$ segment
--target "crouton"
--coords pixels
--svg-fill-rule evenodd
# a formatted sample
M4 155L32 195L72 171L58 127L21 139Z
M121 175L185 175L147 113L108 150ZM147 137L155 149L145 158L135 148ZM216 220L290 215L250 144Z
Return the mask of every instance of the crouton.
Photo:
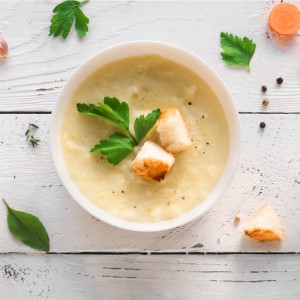
M284 232L284 228L282 224L280 219L273 208L267 202L257 211L251 216L246 225L244 231L246 235L250 237L259 241L268 241L281 240L283 236Z
M159 181L163 180L175 161L174 156L170 153L166 151L156 143L150 141L146 141L138 153L131 165L131 169L139 176L154 181Z
M172 153L177 153L185 149L192 144L190 139L188 133L187 127L182 115L180 113L178 109L174 108L170 108L162 112L159 118L158 123L157 130L159 134L160 141L163 147L168 151Z
M236 215L235 216L234 221L237 222L239 222L241 220L241 216L238 214Z

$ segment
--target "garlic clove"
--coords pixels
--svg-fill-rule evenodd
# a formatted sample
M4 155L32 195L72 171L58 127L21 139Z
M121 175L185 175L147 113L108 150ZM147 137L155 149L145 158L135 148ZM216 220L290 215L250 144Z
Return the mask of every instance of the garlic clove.
M8 46L5 40L1 37L0 38L0 59L3 59L7 57L8 51Z

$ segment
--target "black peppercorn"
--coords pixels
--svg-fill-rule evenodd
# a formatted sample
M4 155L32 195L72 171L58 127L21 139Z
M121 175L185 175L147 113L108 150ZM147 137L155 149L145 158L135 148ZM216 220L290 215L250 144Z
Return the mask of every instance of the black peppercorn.
M276 79L277 84L282 84L283 83L283 79L284 78L280 77Z
M188 102L188 105L192 105L192 102Z
M267 87L266 86L262 86L261 88L262 92L266 93L265 92L267 91Z
M262 128L262 129L266 127L266 123L265 122L261 122L260 124L260 128Z

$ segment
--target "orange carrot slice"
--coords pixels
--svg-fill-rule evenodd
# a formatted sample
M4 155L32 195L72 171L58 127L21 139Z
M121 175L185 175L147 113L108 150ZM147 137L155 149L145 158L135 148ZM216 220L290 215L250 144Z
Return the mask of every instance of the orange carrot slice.
M269 16L269 25L272 31L276 32L277 34L286 35L293 34L297 32L300 28L300 14L299 9L295 5L288 3L282 3L273 7Z

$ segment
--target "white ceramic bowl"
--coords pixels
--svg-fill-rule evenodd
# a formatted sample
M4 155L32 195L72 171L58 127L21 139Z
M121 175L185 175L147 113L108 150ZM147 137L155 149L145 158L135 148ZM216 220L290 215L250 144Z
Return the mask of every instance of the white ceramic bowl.
M213 205L225 190L232 178L238 162L240 138L238 114L237 113L230 94L220 78L203 60L186 50L176 46L166 43L150 41L135 41L120 44L106 49L94 55L81 65L77 69L65 84L59 96L52 114L51 135L51 146L53 159L58 173L65 187L78 204L93 216L111 225L128 230L146 232L160 231L173 228L182 225L195 219L200 216ZM80 84L100 67L106 63L132 56L145 55L147 54L158 54L183 65L190 69L204 79L217 96L225 112L229 128L229 153L226 165L222 175L216 185L207 198L191 210L180 216L170 220L153 223L143 223L126 221L115 217L93 204L89 199L82 194L70 177L63 160L61 145L61 129L64 114L70 99Z

